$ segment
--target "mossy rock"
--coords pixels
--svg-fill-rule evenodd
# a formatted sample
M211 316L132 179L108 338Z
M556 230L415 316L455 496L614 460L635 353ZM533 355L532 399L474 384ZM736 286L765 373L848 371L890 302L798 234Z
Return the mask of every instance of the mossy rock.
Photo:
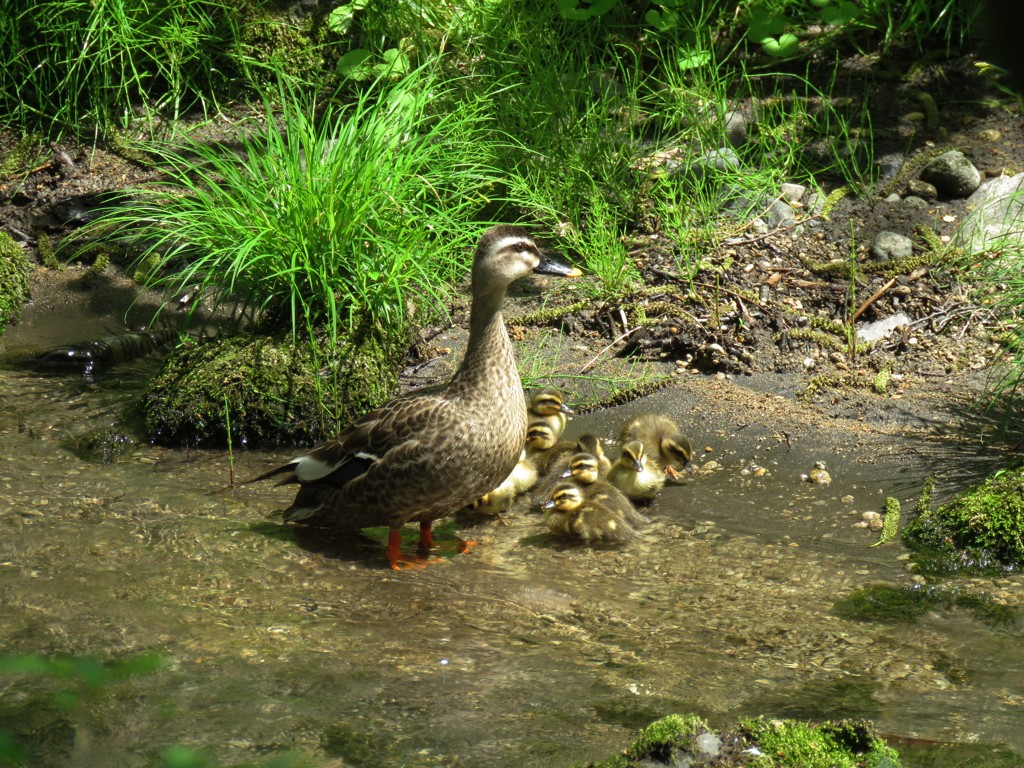
M1024 467L1015 469L1000 471L980 484L962 492L949 502L935 509L926 508L904 529L903 538L908 547L928 552L933 557L925 559L931 572L996 569L1024 565Z
M648 725L629 748L621 754L599 763L590 763L586 768L647 768L657 765L684 765L693 768L736 768L740 766L755 768L899 768L901 764L897 752L886 745L867 721L830 721L815 725L797 721L760 718L744 720L737 727L720 733L713 730L698 716L673 714Z
M148 433L157 441L174 445L207 446L232 444L245 446L310 443L327 439L352 420L386 401L393 394L409 340L404 329L387 330L361 330L335 344L323 337L315 347L278 339L250 336L227 337L174 349L147 390L144 406Z
M21 309L29 297L29 274L31 266L22 249L6 232L0 231L0 334L4 331L9 324L16 321L20 316Z

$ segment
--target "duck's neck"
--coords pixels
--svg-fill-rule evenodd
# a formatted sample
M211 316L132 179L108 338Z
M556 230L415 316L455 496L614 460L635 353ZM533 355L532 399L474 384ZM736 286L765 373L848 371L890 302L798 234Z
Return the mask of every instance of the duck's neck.
M470 319L469 338L465 356L448 388L449 395L467 398L481 397L491 401L496 389L522 389L511 343L504 325L501 309L504 300L505 292L474 296Z

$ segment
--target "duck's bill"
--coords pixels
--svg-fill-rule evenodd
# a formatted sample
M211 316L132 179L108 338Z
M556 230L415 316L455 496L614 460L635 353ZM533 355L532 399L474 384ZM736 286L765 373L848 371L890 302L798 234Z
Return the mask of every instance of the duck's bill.
M577 268L567 266L559 262L550 259L542 255L539 264L534 269L535 273L575 278L581 276L582 272Z

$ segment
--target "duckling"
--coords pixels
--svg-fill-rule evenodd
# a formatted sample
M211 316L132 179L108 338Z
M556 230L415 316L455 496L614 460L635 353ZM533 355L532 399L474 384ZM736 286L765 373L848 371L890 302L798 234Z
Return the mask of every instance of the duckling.
M666 476L662 468L650 460L641 441L633 440L623 445L621 456L609 472L608 481L631 499L637 501L649 501L655 497L665 484Z
M610 470L611 466L611 462L605 452L602 444L599 438L595 435L587 433L580 436L577 440L577 447L579 452L589 453L597 459L598 463L598 474L599 478L605 478Z
M389 526L387 558L393 569L423 567L425 561L401 553L401 527L409 522L420 524L419 550L428 552L433 545L431 522L450 515L501 484L513 470L523 449L529 417L514 353L501 312L509 284L534 272L573 277L581 272L545 258L528 232L519 226L499 225L484 232L477 245L472 266L472 294L468 346L459 368L447 384L403 394L356 420L335 438L249 482L281 476L280 484L296 483L300 486L292 505L283 512L285 521L345 532L381 525Z
M488 517L496 517L500 520L503 513L507 511L517 497L532 488L537 483L538 475L535 463L524 448L521 453L519 462L506 479L495 489L482 496L461 510L462 515L469 518Z
M538 505L549 499L554 486L563 481L568 476L567 471L571 464L573 457L579 454L587 454L597 465L598 475L603 478L607 473L602 466L601 458L610 469L610 463L604 455L603 450L597 437L591 434L584 434L579 437L574 444L569 441L560 441L554 448L550 449L550 455L546 454L546 465L540 475L540 480L534 496L534 502ZM601 460L596 457L595 452L600 452Z
M572 415L573 411L564 402L563 394L559 389L552 387L544 387L531 392L528 397L528 408L531 418L538 417L542 419L559 435L564 432L567 422L567 415Z
M554 463L560 458L567 455L576 450L576 443L568 440L559 440L560 432L555 429L544 419L535 417L529 424L527 432L526 447L527 454L533 461L539 476L545 476Z
M550 531L558 535L579 538L586 542L623 542L633 537L637 526L644 520L626 499L624 506L601 494L588 495L583 488L573 483L560 483L554 489L550 500L543 505L546 522Z
M690 441L681 434L675 422L668 417L660 414L649 413L638 416L625 425L620 432L620 441L624 444L628 442L638 440L643 443L647 454L660 464L668 475L674 480L681 477L677 465L691 475L694 470L692 462L693 450Z

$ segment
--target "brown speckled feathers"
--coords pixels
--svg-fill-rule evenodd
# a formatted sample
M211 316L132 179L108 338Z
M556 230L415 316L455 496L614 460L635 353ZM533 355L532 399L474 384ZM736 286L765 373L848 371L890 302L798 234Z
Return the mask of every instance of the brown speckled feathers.
M450 514L498 486L509 474L520 457L527 429L527 409L513 351L502 319L501 308L508 284L534 271L573 276L579 272L543 259L529 234L520 227L500 226L487 230L478 244L473 265L473 296L468 347L460 367L448 384L401 395L357 420L334 439L256 479L282 476L281 483L301 484L293 505L284 511L285 520L343 530L383 525L395 528L407 522L425 522Z

